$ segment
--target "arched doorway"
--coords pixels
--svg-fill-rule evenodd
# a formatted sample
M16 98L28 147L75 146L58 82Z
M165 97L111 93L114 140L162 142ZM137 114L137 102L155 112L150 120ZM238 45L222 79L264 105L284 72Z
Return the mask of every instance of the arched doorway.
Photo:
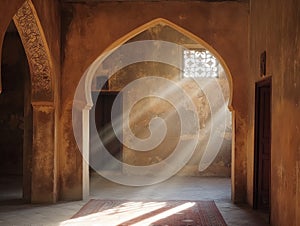
M97 90L97 80L100 81L104 77L106 73L114 72L108 80L109 85L108 91L120 91L135 79L146 76L135 76L132 74L137 73L133 66L127 66L127 72L121 71L124 68L118 68L118 65L113 65L117 68L106 67L102 65L103 60L110 54L112 54L124 45L143 40L158 40L172 42L183 47L176 50L173 49L178 58L174 59L181 68L189 59L184 57L185 53L195 59L196 55L204 55L205 61L209 58L216 60L221 68L217 75L208 76L213 81L225 79L226 81L223 85L227 93L227 100L223 102L221 108L223 109L225 102L231 110L232 90L232 82L230 73L226 65L220 56L215 50L202 40L189 32L166 20L162 19L157 19L138 28L111 45L103 55L99 56L89 68L83 77L78 87L79 92L75 93L75 99L73 109L73 123L74 128L83 128L80 132L74 135L76 138L85 160L91 160L88 144L94 138L88 136L89 132L90 120L89 110L95 103L92 99L92 91ZM210 151L205 150L199 151L198 156L204 157L205 161L199 160L200 164L196 171L203 171L211 164L218 153L212 148L217 139L212 134L218 133L213 129L213 133L209 133L215 138L205 138L209 147ZM147 71L153 73L160 74L158 77L165 77L170 78L166 68L160 68L162 70L153 70L153 62L149 63L150 59L146 57ZM194 85L186 81L193 76L188 76L180 71L175 72L177 77L173 79L182 85L184 84L188 87L186 91ZM145 159L149 160L146 165L156 164L156 160L163 159L165 156L156 155L157 159L152 159L148 156L141 156L141 162L129 162L129 165L135 164L139 165ZM122 159L137 159L131 157L136 155L127 150L127 155L123 149ZM200 87L208 91L211 82L204 81ZM199 126L204 126L207 121L209 124L209 119L202 115L202 121ZM144 108L148 105L155 109L158 105L149 102L140 108ZM202 102L208 108L215 108L217 106L206 104L203 97ZM88 172L86 167L82 167L86 170L83 172L84 178L88 178ZM142 55L140 59L136 59L134 63L141 63L144 56ZM147 48L155 48L161 44L153 45L143 47ZM218 86L212 86L211 89L219 87L222 91L222 85L217 82ZM154 112L153 116L160 116L164 112ZM231 118L224 120L230 124L229 129L231 131ZM202 82L206 76L196 75ZM229 156L231 153L231 142L226 148L229 148ZM83 118L78 124L74 122L78 118ZM168 37L165 32L170 32L173 34ZM144 134L139 136L146 138L149 134ZM146 118L145 120L147 125L151 120ZM122 129L124 136L126 136L126 131ZM87 180L85 180L84 186L87 186ZM99 92L103 92L100 85ZM195 105L199 107L201 101ZM221 120L215 116L214 120ZM230 159L229 161L229 175L230 173ZM209 95L212 100L214 95ZM182 35L176 37L176 33ZM122 58L122 54L116 57ZM126 76L120 76L120 74L126 74ZM191 170L195 173L195 167ZM140 69L138 74L142 74ZM123 106L127 105L123 101ZM218 69L214 67L213 71ZM202 95L198 93L193 95ZM205 115L207 112L201 112ZM231 135L228 139L231 141ZM92 159L98 159L93 156ZM154 68L158 68L154 64ZM138 50L133 49L133 52ZM168 148L171 145L167 144ZM212 146L209 145L211 141ZM223 117L221 121L225 119ZM138 93L139 91L134 90Z
M14 200L21 200L23 197L24 201L30 201L31 179L30 172L32 149L32 118L31 95L31 86L29 68L25 52L18 32L13 22L11 22L5 35L2 50L2 60L1 64L2 78L2 92L0 96L1 122L0 131L0 135L1 167L1 183L4 187L3 188L1 200L5 201Z
M28 146L31 146L32 156L25 154L23 159L31 159L24 163L24 175L28 175L24 177L24 194L27 200L34 203L40 203L44 202L51 203L56 202L57 198L57 161L55 135L56 117L54 88L55 84L52 61L50 53L41 24L38 17L33 4L30 0L27 0L16 13L12 18L15 25L26 54L30 76L30 85L31 89L26 90L28 96L27 100L31 100L27 104L32 106L32 135L30 134L32 145L29 141ZM3 85L3 90L6 88Z

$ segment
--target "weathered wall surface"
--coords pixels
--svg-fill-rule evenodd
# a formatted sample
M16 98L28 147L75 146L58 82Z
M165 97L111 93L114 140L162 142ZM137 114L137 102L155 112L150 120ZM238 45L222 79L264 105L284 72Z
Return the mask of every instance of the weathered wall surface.
M53 103L49 104L52 106L42 105L44 104L35 107L36 117L40 117L40 121L36 123L39 125L37 126L45 128L38 132L50 139L41 143L40 147L46 146L48 151L43 156L43 152L40 152L40 156L36 159L40 161L47 158L48 163L44 163L45 176L52 179L50 182L46 183L42 180L42 186L37 187L37 193L45 189L51 189L51 195L47 196L47 198L37 195L36 198L36 202L55 202L59 197L60 184L59 177L59 150L60 142L59 138L61 137L60 132L60 110L61 80L61 6L59 0L50 1L36 0L32 0L41 24L49 50L52 65L51 66L51 72L53 87ZM37 175L36 178L43 179Z
M50 53L52 57L53 65L55 69L55 73L59 73L60 71L60 45L61 25L60 27L61 20L60 22L61 16L61 8L60 4L58 0L51 1L37 0L32 0L32 2L37 12L39 20L40 20L43 31L45 35L46 41L49 47Z
M300 81L300 7L300 2L289 0L284 2L277 0L270 2L265 1L251 0L251 6L250 35L251 89L249 107L249 115L251 122L248 149L248 157L253 156L254 106L254 98L255 82L260 81L259 60L260 55L265 49L267 54L267 66L266 71L267 75L272 77L272 118L271 129L272 133L271 150L271 225L300 225L300 144L299 133L300 123L299 119L300 109L300 93L299 89ZM248 201L252 203L253 157L248 159Z
M48 60L50 64L48 76L51 78L52 85L53 99L51 100L42 96L36 103L33 103L33 122L35 127L33 137L33 147L35 150L33 157L33 169L32 178L36 181L32 187L32 202L54 202L58 199L59 193L58 165L59 131L60 96L61 58L60 59L61 46L61 7L58 0L53 1L31 0L36 11L38 19L39 19L41 28L43 31L48 49L46 49ZM39 86L43 87L42 81ZM45 140L41 139L42 135ZM35 59L28 59L30 61Z
M156 83L154 88L150 82L141 84L133 87L122 93L123 99L123 112L131 111L129 119L124 116L123 121L125 122L129 121L130 128L136 137L145 139L150 135L149 130L149 121L157 116L164 118L167 125L167 135L160 145L150 151L145 152L135 151L125 146L123 148L123 162L133 165L148 165L157 163L166 158L173 152L180 139L185 140L196 141L198 144L191 159L183 169L179 173L179 175L192 176L221 176L230 177L231 169L231 119L229 109L226 107L229 99L229 84L223 69L219 64L218 73L218 78L197 78L191 79L183 77L183 72L173 66L160 63L146 62L140 62L126 67L114 74L109 80L109 91L120 91L132 81L149 76L155 76L171 80L184 90L191 99L195 107L195 113L199 120L198 127L200 136L196 139L194 133L180 135L180 118L173 106L159 98L148 98L140 100L132 109L127 109L147 90L149 91L160 86L164 89L168 88ZM210 166L204 172L199 172L198 168L199 164L207 145L210 135L210 128L211 114L210 105L205 94L196 82L196 81L204 87L206 83L210 84L213 80L221 86L225 102L216 103L218 110L225 106L227 110L221 119L227 122L228 126L225 132L226 137L222 137L224 144L220 149L217 156ZM164 24L158 24L130 39L128 43L135 41L148 40L158 40L170 42L185 46L192 46L197 49L205 49L203 46L176 30ZM183 64L183 53L176 49L171 56L167 56L175 63ZM129 142L128 130L124 129L123 134L123 139L127 142ZM178 98L178 106L184 106L187 99ZM191 115L185 114L186 119L195 121ZM156 54L154 50L144 54L150 54L149 58ZM169 91L171 96L175 96L177 90ZM103 70L103 75L110 72L108 68ZM113 62L115 67L122 63L121 59L117 64ZM188 113L191 109L187 105L185 109ZM197 128L194 124L189 126ZM103 67L107 67L104 61ZM213 88L209 91L215 92ZM212 131L214 134L218 131ZM167 90L164 90L166 95Z
M205 95L201 90L197 83L190 79L183 79L181 73L170 66L163 65L158 63L146 63L133 64L132 66L125 68L112 77L113 82L110 86L110 90L117 91L122 90L128 83L128 79L133 80L146 77L149 75L154 75L163 78L167 78L173 81L188 94L196 108L195 114L199 121L198 127L200 136L196 139L193 132L186 134L184 133L180 135L180 128L182 128L179 116L173 106L159 98L147 98L141 100L130 109L127 108L133 104L135 100L144 94L146 90L150 90L154 88L151 83L145 83L130 89L122 93L123 99L124 112L130 111L129 118L124 117L123 122L129 120L129 124L132 131L136 137L144 139L150 136L149 129L149 121L157 116L164 118L168 131L166 136L162 143L151 151L145 152L135 151L125 146L123 148L123 161L132 165L148 165L157 163L169 156L174 150L180 139L193 141L195 140L198 144L191 159L183 169L179 173L179 175L192 176L230 176L231 167L231 128L229 124L225 132L226 136L223 140L224 144L221 148L219 153L214 161L208 169L199 173L198 166L201 158L204 152L210 136L210 125L211 115L209 103ZM225 100L229 98L228 86L224 71L216 81L224 87ZM194 112L187 108L185 116L186 120L192 120L195 124L194 116L187 114ZM230 123L230 114L228 109L222 119ZM123 139L130 143L127 130L123 130ZM198 79L198 82L202 84L209 81L204 79ZM169 95L176 96L175 91L172 91ZM219 109L221 107L226 103L220 103ZM178 101L179 105L184 105L184 103ZM155 88L160 86L156 83ZM192 124L191 127L197 127ZM209 90L213 92L216 90ZM218 131L211 131L215 133ZM227 96L226 92L227 87Z
M222 2L218 3L198 2L104 2L96 4L64 4L64 11L67 16L63 17L64 45L64 59L62 67L62 111L61 120L63 139L61 145L60 165L62 186L62 199L79 199L81 190L80 186L81 176L81 156L75 142L71 126L71 110L74 93L80 78L91 63L111 44L134 29L156 18L164 18L186 29L207 42L222 56L232 73L234 86L233 107L236 111L235 123L236 127L234 165L235 163L234 180L235 201L243 201L246 196L246 154L247 114L248 68L247 64L248 26L248 4L240 2Z

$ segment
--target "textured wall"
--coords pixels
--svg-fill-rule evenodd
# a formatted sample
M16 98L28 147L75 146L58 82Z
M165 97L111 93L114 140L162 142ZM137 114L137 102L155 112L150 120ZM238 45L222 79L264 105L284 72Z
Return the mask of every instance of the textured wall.
M80 187L77 191L73 190L81 179L81 167L80 154L76 146L71 126L71 110L74 92L80 78L89 65L111 44L134 29L156 18L164 18L186 29L207 42L222 56L232 73L234 86L233 107L236 111L236 130L234 163L236 164L234 180L235 201L245 201L246 193L246 144L245 138L247 133L247 98L248 66L247 62L248 28L248 4L239 2L228 2L212 3L191 1L187 2L164 2L111 2L88 4L65 4L63 10L64 14L63 21L63 39L64 59L62 67L62 107L61 128L62 136L60 166L61 167L62 197L75 198L80 198Z
M284 1L276 0L271 3L267 1L251 0L250 40L251 84L251 100L249 103L249 109L253 109L254 105L254 89L255 82L260 80L259 61L259 56L265 49L267 53L267 66L266 71L267 75L272 77L272 121L271 126L272 130L271 153L271 221L272 225L300 225L300 144L299 133L300 123L299 119L300 109L300 93L299 89L300 81L300 7L300 2L291 0ZM253 155L253 149L254 111L250 110L249 115L251 122L249 139L248 160L248 192L249 202L252 203L252 189Z
M149 76L156 76L172 80L188 94L192 99L193 103L196 107L196 113L199 120L200 135L199 139L196 139L198 144L191 159L183 169L179 173L179 175L194 176L200 175L207 176L225 176L229 177L231 172L231 119L228 107L226 114L222 116L222 120L227 121L228 125L221 149L215 160L208 169L199 173L198 166L201 158L208 142L210 134L210 129L209 125L211 118L211 111L207 98L195 81L192 79L183 78L182 72L173 66L159 63L147 62L141 62L126 67L112 76L109 81L109 89L115 91L121 90L132 81L141 78ZM175 109L169 103L158 98L149 98L141 100L131 109L125 108L134 102L138 96L142 94L145 90L152 89L151 83L146 83L122 93L123 99L124 112L131 110L129 119L124 117L123 121L129 120L130 127L134 135L140 138L146 138L150 135L148 129L150 120L156 116L160 116L166 120L168 130L167 135L161 144L153 150L146 152L135 151L124 146L123 149L123 161L132 165L148 165L157 163L166 158L172 153L176 146L179 139L187 139L194 140L194 134L190 134L180 135L180 128L181 128L179 116ZM128 42L147 40L158 40L167 41L186 46L197 43L185 35L166 25L159 24L152 27L132 38ZM220 77L215 80L222 87L225 103L219 103L218 108L221 108L224 104L228 103L229 97L229 84L223 69L220 65L218 73ZM176 52L169 56L175 62L183 62L183 53ZM197 80L203 87L206 82L211 82L210 78ZM123 139L128 140L128 131L123 130ZM199 43L197 48L204 48ZM209 92L216 92L212 88ZM177 102L183 105L185 103ZM156 88L160 85L156 84ZM176 96L176 93L171 94ZM187 117L193 117L186 115Z

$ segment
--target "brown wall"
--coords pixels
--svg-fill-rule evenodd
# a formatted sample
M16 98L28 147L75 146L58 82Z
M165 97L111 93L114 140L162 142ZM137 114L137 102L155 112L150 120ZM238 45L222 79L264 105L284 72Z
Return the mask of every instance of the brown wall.
M248 66L247 62L248 30L248 4L240 2L229 2L213 3L188 1L190 2L104 2L96 4L64 4L65 15L63 19L64 30L64 59L62 67L62 111L61 120L63 139L61 146L60 165L62 188L61 199L80 199L81 188L79 183L81 179L81 157L75 142L71 126L71 111L74 92L79 80L89 65L111 44L134 29L156 18L164 18L180 26L206 41L223 57L232 74L234 87L233 106L236 112L235 162L236 166L235 173L236 182L234 186L236 192L235 201L244 201L246 196L246 183L244 179L246 175L246 146L245 137L247 133L247 102Z
M267 66L266 70L267 76L272 76L272 120L271 129L272 133L271 150L271 221L272 225L300 225L300 143L299 134L300 122L299 118L300 112L300 90L299 92L300 81L300 2L291 0L283 1L278 0L272 1L272 5L268 1L251 0L250 38L251 88L249 106L249 115L251 122L249 129L251 132L248 138L248 157L248 192L249 202L252 202L253 159L254 103L254 98L255 82L260 81L259 61L260 55L265 49L267 53Z
M50 72L52 77L54 99L50 106L44 105L43 100L34 107L34 116L36 120L34 118L34 125L36 125L36 132L33 139L37 141L36 145L37 149L44 149L38 151L35 156L37 164L33 163L35 170L36 168L37 174L33 173L33 178L40 182L40 185L36 187L35 193L37 193L33 198L35 202L55 202L59 197L59 188L58 167L59 161L58 157L59 147L59 125L60 103L60 99L61 87L60 83L61 73L61 6L59 0L50 1L38 0L31 0L34 6L41 24L49 50L51 65L52 63ZM47 138L41 142L38 142L40 136ZM46 162L42 163L46 158ZM44 167L40 167L41 163Z
M210 166L202 172L199 172L199 164L208 143L210 132L211 109L207 98L195 81L204 86L204 82L211 82L212 78L193 78L195 79L184 78L182 72L173 66L159 63L141 62L121 69L109 79L109 90L114 91L120 91L132 81L152 75L168 79L173 81L190 96L196 109L195 112L199 121L199 137L196 141L198 144L191 159L178 174L188 176L213 176L230 177L231 173L231 119L229 110L226 105L227 111L221 118L229 124L225 132L226 136L221 138L223 143L216 157ZM129 119L124 117L123 121L129 120L132 131L136 137L145 137L149 136L149 121L154 117L159 116L163 117L167 125L168 130L165 138L159 146L150 151L144 152L135 151L123 145L123 162L133 165L148 165L157 163L170 155L175 148L179 140L188 139L194 141L195 133L180 135L180 121L178 113L175 113L175 109L167 102L154 97L139 101L132 109ZM196 48L195 43L200 48L205 48L196 41L165 24L161 23L152 26L139 34L127 41L127 43L144 40L160 40L174 43L185 46L192 45ZM127 92L122 92L124 113L129 111L128 105L134 102L138 96L148 90L159 87L157 83L154 87L149 83L143 83ZM229 102L229 83L223 68L219 63L218 77L214 80L222 89L225 102L215 103L215 107L219 109ZM183 52L174 51L173 55L167 56L174 62L183 62ZM128 141L128 131L123 130L123 139ZM184 99L176 103L184 106ZM215 89L211 87L210 92L215 93ZM113 66L116 67L121 61L116 64L115 60ZM174 93L170 96L175 96L177 92L173 91ZM183 107L189 112L188 106ZM147 53L152 55L151 56L156 53L154 52ZM187 116L186 119L192 118Z

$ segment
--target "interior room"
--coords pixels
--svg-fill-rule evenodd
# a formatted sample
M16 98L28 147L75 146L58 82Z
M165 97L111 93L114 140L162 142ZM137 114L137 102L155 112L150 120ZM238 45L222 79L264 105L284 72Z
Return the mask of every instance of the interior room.
M300 140L299 136L300 90L300 1L293 0L268 2L255 0L111 0L3 0L0 4L0 176L0 225L202 225L300 225Z

